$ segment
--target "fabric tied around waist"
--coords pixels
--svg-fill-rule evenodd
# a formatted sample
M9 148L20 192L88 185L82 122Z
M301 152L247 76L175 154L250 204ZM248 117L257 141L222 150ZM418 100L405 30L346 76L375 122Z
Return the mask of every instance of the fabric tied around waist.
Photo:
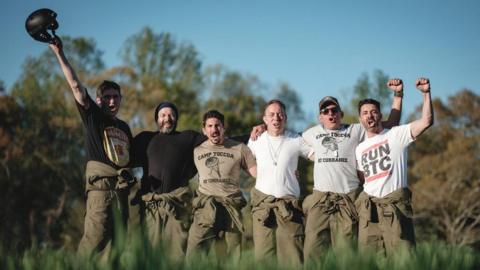
M241 216L241 209L246 205L246 201L243 197L241 193L231 195L226 197L222 196L217 196L207 195L197 191L197 197L194 198L192 203L193 209L193 213L201 209L201 215L195 215L195 219L197 219L197 223L201 226L208 227L213 227L217 218L218 206L223 206L227 212L231 219L233 223L241 233L245 232Z
M99 191L105 191L126 190L132 186L136 183L137 179L133 176L128 168L124 168L117 170L111 166L101 162L91 160L87 162L86 171L86 192L94 190Z
M257 219L261 224L266 225L272 213L286 221L292 220L294 213L294 209L302 211L299 200L293 196L287 196L279 198L273 197L275 196L265 194L258 190L254 188L251 190L252 212L253 218Z

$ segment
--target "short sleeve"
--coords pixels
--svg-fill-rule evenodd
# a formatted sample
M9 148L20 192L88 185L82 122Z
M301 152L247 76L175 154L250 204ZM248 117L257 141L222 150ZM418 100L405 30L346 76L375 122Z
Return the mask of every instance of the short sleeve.
M304 140L304 142L310 146L313 146L314 144L314 127L307 129L306 131L302 133L302 137Z
M246 170L256 165L256 162L252 152L248 146L242 143L241 145L242 163L242 167Z
M409 145L410 144L414 141L414 139L411 134L411 124L406 124L408 125L404 125L393 127L391 130L394 140L404 147Z
M303 137L303 136L298 138L300 146L300 155L308 159L314 152L313 148L309 145Z

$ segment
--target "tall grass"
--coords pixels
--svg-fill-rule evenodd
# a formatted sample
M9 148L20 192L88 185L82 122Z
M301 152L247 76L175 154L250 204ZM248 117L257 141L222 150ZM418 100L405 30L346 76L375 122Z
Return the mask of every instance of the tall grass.
M259 263L255 262L252 250L245 250L239 263L223 257L219 258L213 255L195 257L187 263L183 262L185 258L170 258L167 253L168 246L152 248L145 236L140 233L130 233L128 238L123 234L117 238L108 257L93 256L89 258L78 258L74 251L69 250L34 247L22 254L9 254L0 249L0 269L24 269L28 270L41 269L122 269L207 269L211 270L222 269L289 269L285 266L279 265L274 261ZM467 247L458 247L450 246L440 242L433 242L429 243L421 243L411 250L401 250L395 255L387 257L367 252L359 252L352 244L342 244L326 252L315 261L304 266L305 269L385 269L393 270L398 269L480 269L480 258L479 253Z

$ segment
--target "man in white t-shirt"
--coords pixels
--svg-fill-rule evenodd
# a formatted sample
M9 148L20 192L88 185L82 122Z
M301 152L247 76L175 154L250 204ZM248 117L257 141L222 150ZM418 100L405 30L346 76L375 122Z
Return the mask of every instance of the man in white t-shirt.
M359 123L353 124L342 124L343 113L336 98L328 96L319 101L319 112L318 119L320 124L305 131L302 135L306 142L314 148L315 156L314 163L314 184L313 193L305 198L303 205L303 210L306 217L304 255L306 261L316 259L329 246L334 243L337 237L350 239L356 234L358 217L353 203L359 194L361 184L357 175L354 149L364 139L365 130ZM388 127L398 125L400 119L403 91L403 82L399 79L390 79L386 85L395 93L389 119L382 124Z
M421 134L433 124L433 108L431 102L429 78L418 78L415 85L423 94L423 105L421 118L408 124L387 129L382 126L381 119L380 105L378 101L371 99L359 101L359 119L366 131L366 139L356 148L355 152L359 170L364 180L364 190L360 195L356 203L359 216L359 248L372 248L381 253L393 254L397 248L402 246L409 247L415 245L414 231L412 218L411 193L408 188L407 173L407 147Z
M252 200L253 234L255 256L257 260L262 260L276 256L280 265L300 266L303 261L303 245L304 235L303 216L299 200L300 190L296 174L299 155L307 158L313 154L312 149L306 145L302 137L285 129L287 118L285 106L280 100L272 100L266 104L263 120L267 127L267 132L265 132L255 141L250 140L248 144L256 159L257 165L257 177L256 184L251 193Z

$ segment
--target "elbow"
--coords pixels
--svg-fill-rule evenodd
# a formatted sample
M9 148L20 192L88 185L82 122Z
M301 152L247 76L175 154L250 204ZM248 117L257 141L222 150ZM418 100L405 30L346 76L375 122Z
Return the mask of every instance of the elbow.
M430 128L434 124L434 120L433 115L428 117L427 117L422 121L425 128L426 129Z

